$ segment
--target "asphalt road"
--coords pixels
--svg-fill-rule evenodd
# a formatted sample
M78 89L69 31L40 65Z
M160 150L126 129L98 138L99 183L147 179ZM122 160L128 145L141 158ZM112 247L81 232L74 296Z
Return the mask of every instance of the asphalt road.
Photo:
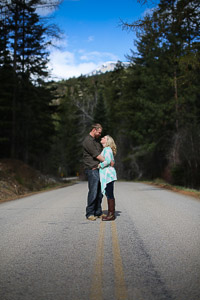
M128 182L119 182L115 183L116 207L116 220L112 222L103 222L99 219L93 222L85 219L85 211L87 192L87 182L81 182L75 185L0 204L0 300L62 300L73 299L82 300L86 299L107 300L129 299L136 300L166 300L170 299L185 300L200 300L200 201L193 198L147 185ZM104 198L103 208L106 209L106 202Z

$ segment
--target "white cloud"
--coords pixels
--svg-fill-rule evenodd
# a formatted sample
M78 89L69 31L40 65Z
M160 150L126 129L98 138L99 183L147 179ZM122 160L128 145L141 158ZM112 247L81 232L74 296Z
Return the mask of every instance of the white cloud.
M46 16L52 14L55 10L59 9L59 6L62 2L62 0L45 0L45 1L38 5L37 3L36 7L37 7L36 11L39 15L43 17L44 16ZM81 0L65 0L63 1L70 2L77 2Z
M54 50L55 48L55 47L60 49L64 49L62 50L66 49L66 48L68 45L68 36L67 36L64 34L63 34L59 37L61 38L53 38L51 41L51 42L53 46L50 46L49 49L50 52Z
M81 53L85 53L85 50L84 49L80 49L79 48L78 53L83 54Z
M51 53L50 58L52 62L54 65L57 64L65 64L63 65L70 64L74 64L74 54L70 52L67 51L63 52L59 51L61 50L55 50L55 51Z
M93 60L97 61L108 60L114 60L114 61L118 60L118 57L117 56L113 54L108 52L103 52L93 51L91 52L83 52L83 55L79 58L82 60L89 61Z
M59 8L60 0L55 1L53 0L48 0L44 2L40 2L42 3L36 5L36 11L39 15L43 17L44 16L50 15L51 14L56 10Z
M54 80L67 79L71 77L76 77L87 74L98 68L101 65L108 61L117 61L118 57L111 53L94 51L92 52L87 52L82 49L72 52L55 49L50 53L50 59L49 68L51 71L52 77Z

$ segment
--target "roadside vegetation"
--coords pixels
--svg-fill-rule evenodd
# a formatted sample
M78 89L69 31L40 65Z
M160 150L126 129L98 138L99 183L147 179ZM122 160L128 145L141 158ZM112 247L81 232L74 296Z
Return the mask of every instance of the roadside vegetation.
M50 176L42 174L41 172L34 169L21 161L8 159L2 159L0 162L0 203L5 201L17 199L26 196L31 195L35 193L68 186L75 183L77 181L64 181L63 178L55 177Z
M178 186L170 184L162 179L154 179L156 180L148 181L144 181L146 180L138 181L145 184L149 184L154 186L166 189L182 194L186 196L189 196L194 197L200 200L200 191L198 190L187 188L186 188L182 186Z

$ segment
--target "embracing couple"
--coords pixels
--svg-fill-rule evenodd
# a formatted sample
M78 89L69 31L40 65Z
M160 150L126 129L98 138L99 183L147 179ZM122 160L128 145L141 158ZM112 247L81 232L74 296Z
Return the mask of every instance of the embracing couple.
M95 221L99 217L101 217L103 221L110 221L115 219L115 208L114 187L114 183L117 179L116 172L114 166L114 155L116 155L116 146L113 138L108 135L102 137L100 143L98 140L102 133L102 126L99 124L92 125L90 133L86 137L83 142L83 159L85 168L85 172L87 176L88 180L88 194L86 212L86 217L88 220ZM102 199L105 194L108 202L108 214L103 216L102 212L102 206L101 208Z

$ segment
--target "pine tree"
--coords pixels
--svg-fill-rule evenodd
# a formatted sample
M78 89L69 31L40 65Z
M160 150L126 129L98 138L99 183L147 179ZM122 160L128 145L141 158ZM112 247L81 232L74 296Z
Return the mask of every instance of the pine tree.
M58 36L57 28L43 22L36 12L37 6L52 5L53 2L38 0L27 1L23 0L13 0L11 1L4 1L3 10L4 14L0 25L2 25L3 38L1 40L5 41L1 54L2 66L5 72L6 62L4 53L8 53L9 70L13 70L10 79L10 85L9 98L6 102L9 109L12 113L12 118L11 120L12 128L9 141L11 150L11 157L22 159L27 162L33 159L34 149L34 144L36 140L43 142L41 136L46 136L47 141L49 141L47 133L52 134L52 123L49 105L51 97L47 89L45 97L45 89L44 78L48 76L47 68L48 58L48 54L47 46L51 44L51 40L52 36ZM0 103L3 108L3 96L0 95ZM2 95L6 93L6 87L2 87ZM40 118L40 127L35 125ZM44 130L45 126L50 128L49 132ZM44 150L42 144L40 148ZM38 156L34 158L38 161ZM0 46L3 44L0 41ZM36 132L35 127L38 127Z
M199 44L198 40L199 18L198 14L199 6L199 2L195 1L184 1L186 0L172 1L162 0L154 10L151 15L146 16L144 19L128 25L137 30L138 38L137 44L138 52L137 56L132 56L131 59L135 64L132 83L135 87L134 78L140 83L135 88L133 100L129 99L126 111L132 111L133 115L132 120L134 137L138 144L147 146L154 145L154 153L156 153L157 160L163 156L165 162L168 154L168 148L171 147L170 136L177 145L178 140L174 139L174 134L178 137L183 127L187 128L187 124L199 118L199 111L197 86L196 81L200 77L197 73L199 69L198 60L198 52Z
M0 88L0 129L1 127L0 134L0 156L5 156L10 150L10 144L12 128L12 96L13 76L13 72L11 64L11 60L7 46L8 46L8 27L9 17L6 6L6 1L2 1L0 5L0 83L1 81Z
M82 136L80 135L81 129L80 115L80 111L77 107L73 100L73 97L70 97L70 87L67 87L64 94L56 101L59 101L58 109L54 115L54 119L56 130L56 134L53 141L51 154L52 162L51 166L52 170L61 176L75 176L80 170L80 161L82 157L82 145L81 147Z
M104 100L102 91L99 91L98 94L97 99L97 103L95 107L94 112L93 123L100 123L102 125L103 129L103 130L102 134L104 135L108 134L108 120L107 113Z

